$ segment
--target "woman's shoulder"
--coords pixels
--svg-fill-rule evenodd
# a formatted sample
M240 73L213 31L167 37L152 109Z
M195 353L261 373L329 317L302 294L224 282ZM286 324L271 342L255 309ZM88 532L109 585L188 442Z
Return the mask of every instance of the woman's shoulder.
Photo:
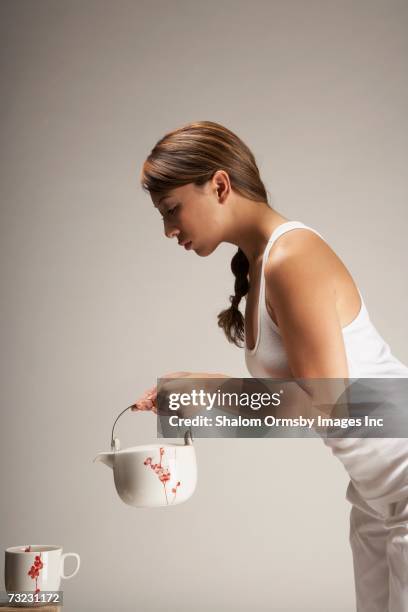
M269 251L265 264L265 276L277 274L285 267L285 273L287 267L291 268L297 264L302 267L312 266L315 273L326 269L332 272L335 267L341 268L344 264L326 241L317 233L311 229L306 227L296 227L282 233L273 243Z
M319 301L335 299L342 324L344 324L353 318L355 311L359 308L360 300L358 289L349 271L338 255L333 250L328 243L317 234L309 229L300 228L295 231L284 232L272 246L267 258L264 271L266 298L272 309L276 299L280 299L289 304L293 300L299 302L303 299L314 302L318 310Z

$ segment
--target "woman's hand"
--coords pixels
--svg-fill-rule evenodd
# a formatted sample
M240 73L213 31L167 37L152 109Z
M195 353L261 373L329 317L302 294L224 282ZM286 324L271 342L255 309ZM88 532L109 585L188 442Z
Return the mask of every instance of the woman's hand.
M157 415L157 386L155 386L145 391L143 395L131 406L131 411L152 411ZM178 372L168 373L160 378L183 378L189 376L190 372L180 371Z
M131 411L151 411L157 414L157 386L155 386L143 392L145 393L131 406ZM230 378L229 376L217 373L193 372L180 371L166 374L160 377L161 379L190 378L194 379L205 378Z

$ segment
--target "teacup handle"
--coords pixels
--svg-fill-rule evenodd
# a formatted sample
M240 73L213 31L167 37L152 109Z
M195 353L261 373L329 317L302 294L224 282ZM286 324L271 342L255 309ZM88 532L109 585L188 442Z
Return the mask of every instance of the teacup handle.
M80 556L76 553L64 553L61 557L61 577L65 579L69 579L73 577L78 573L80 566ZM74 571L69 575L65 575L64 572L64 567L65 559L70 556L75 557L77 561L77 565Z

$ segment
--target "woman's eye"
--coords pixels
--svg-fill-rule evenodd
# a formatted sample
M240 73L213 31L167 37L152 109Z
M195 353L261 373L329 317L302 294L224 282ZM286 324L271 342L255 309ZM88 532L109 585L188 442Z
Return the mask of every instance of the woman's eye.
M178 204L170 208L169 208L162 213L161 214L161 218L164 220L166 217L174 215L179 206Z

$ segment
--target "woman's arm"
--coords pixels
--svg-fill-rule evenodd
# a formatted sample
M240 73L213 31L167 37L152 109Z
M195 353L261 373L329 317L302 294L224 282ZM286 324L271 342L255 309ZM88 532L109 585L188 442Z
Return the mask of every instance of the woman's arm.
M312 248L306 243L299 244L288 243L278 249L265 267L265 283L266 297L275 314L287 355L289 366L293 377L297 379L311 379L307 381L300 381L302 387L310 396L317 415L322 413L317 406L325 405L324 416L329 416L328 411L345 391L349 374L345 347L336 302L336 294L330 268L317 250ZM327 383L320 381L315 383L313 379L327 379Z

